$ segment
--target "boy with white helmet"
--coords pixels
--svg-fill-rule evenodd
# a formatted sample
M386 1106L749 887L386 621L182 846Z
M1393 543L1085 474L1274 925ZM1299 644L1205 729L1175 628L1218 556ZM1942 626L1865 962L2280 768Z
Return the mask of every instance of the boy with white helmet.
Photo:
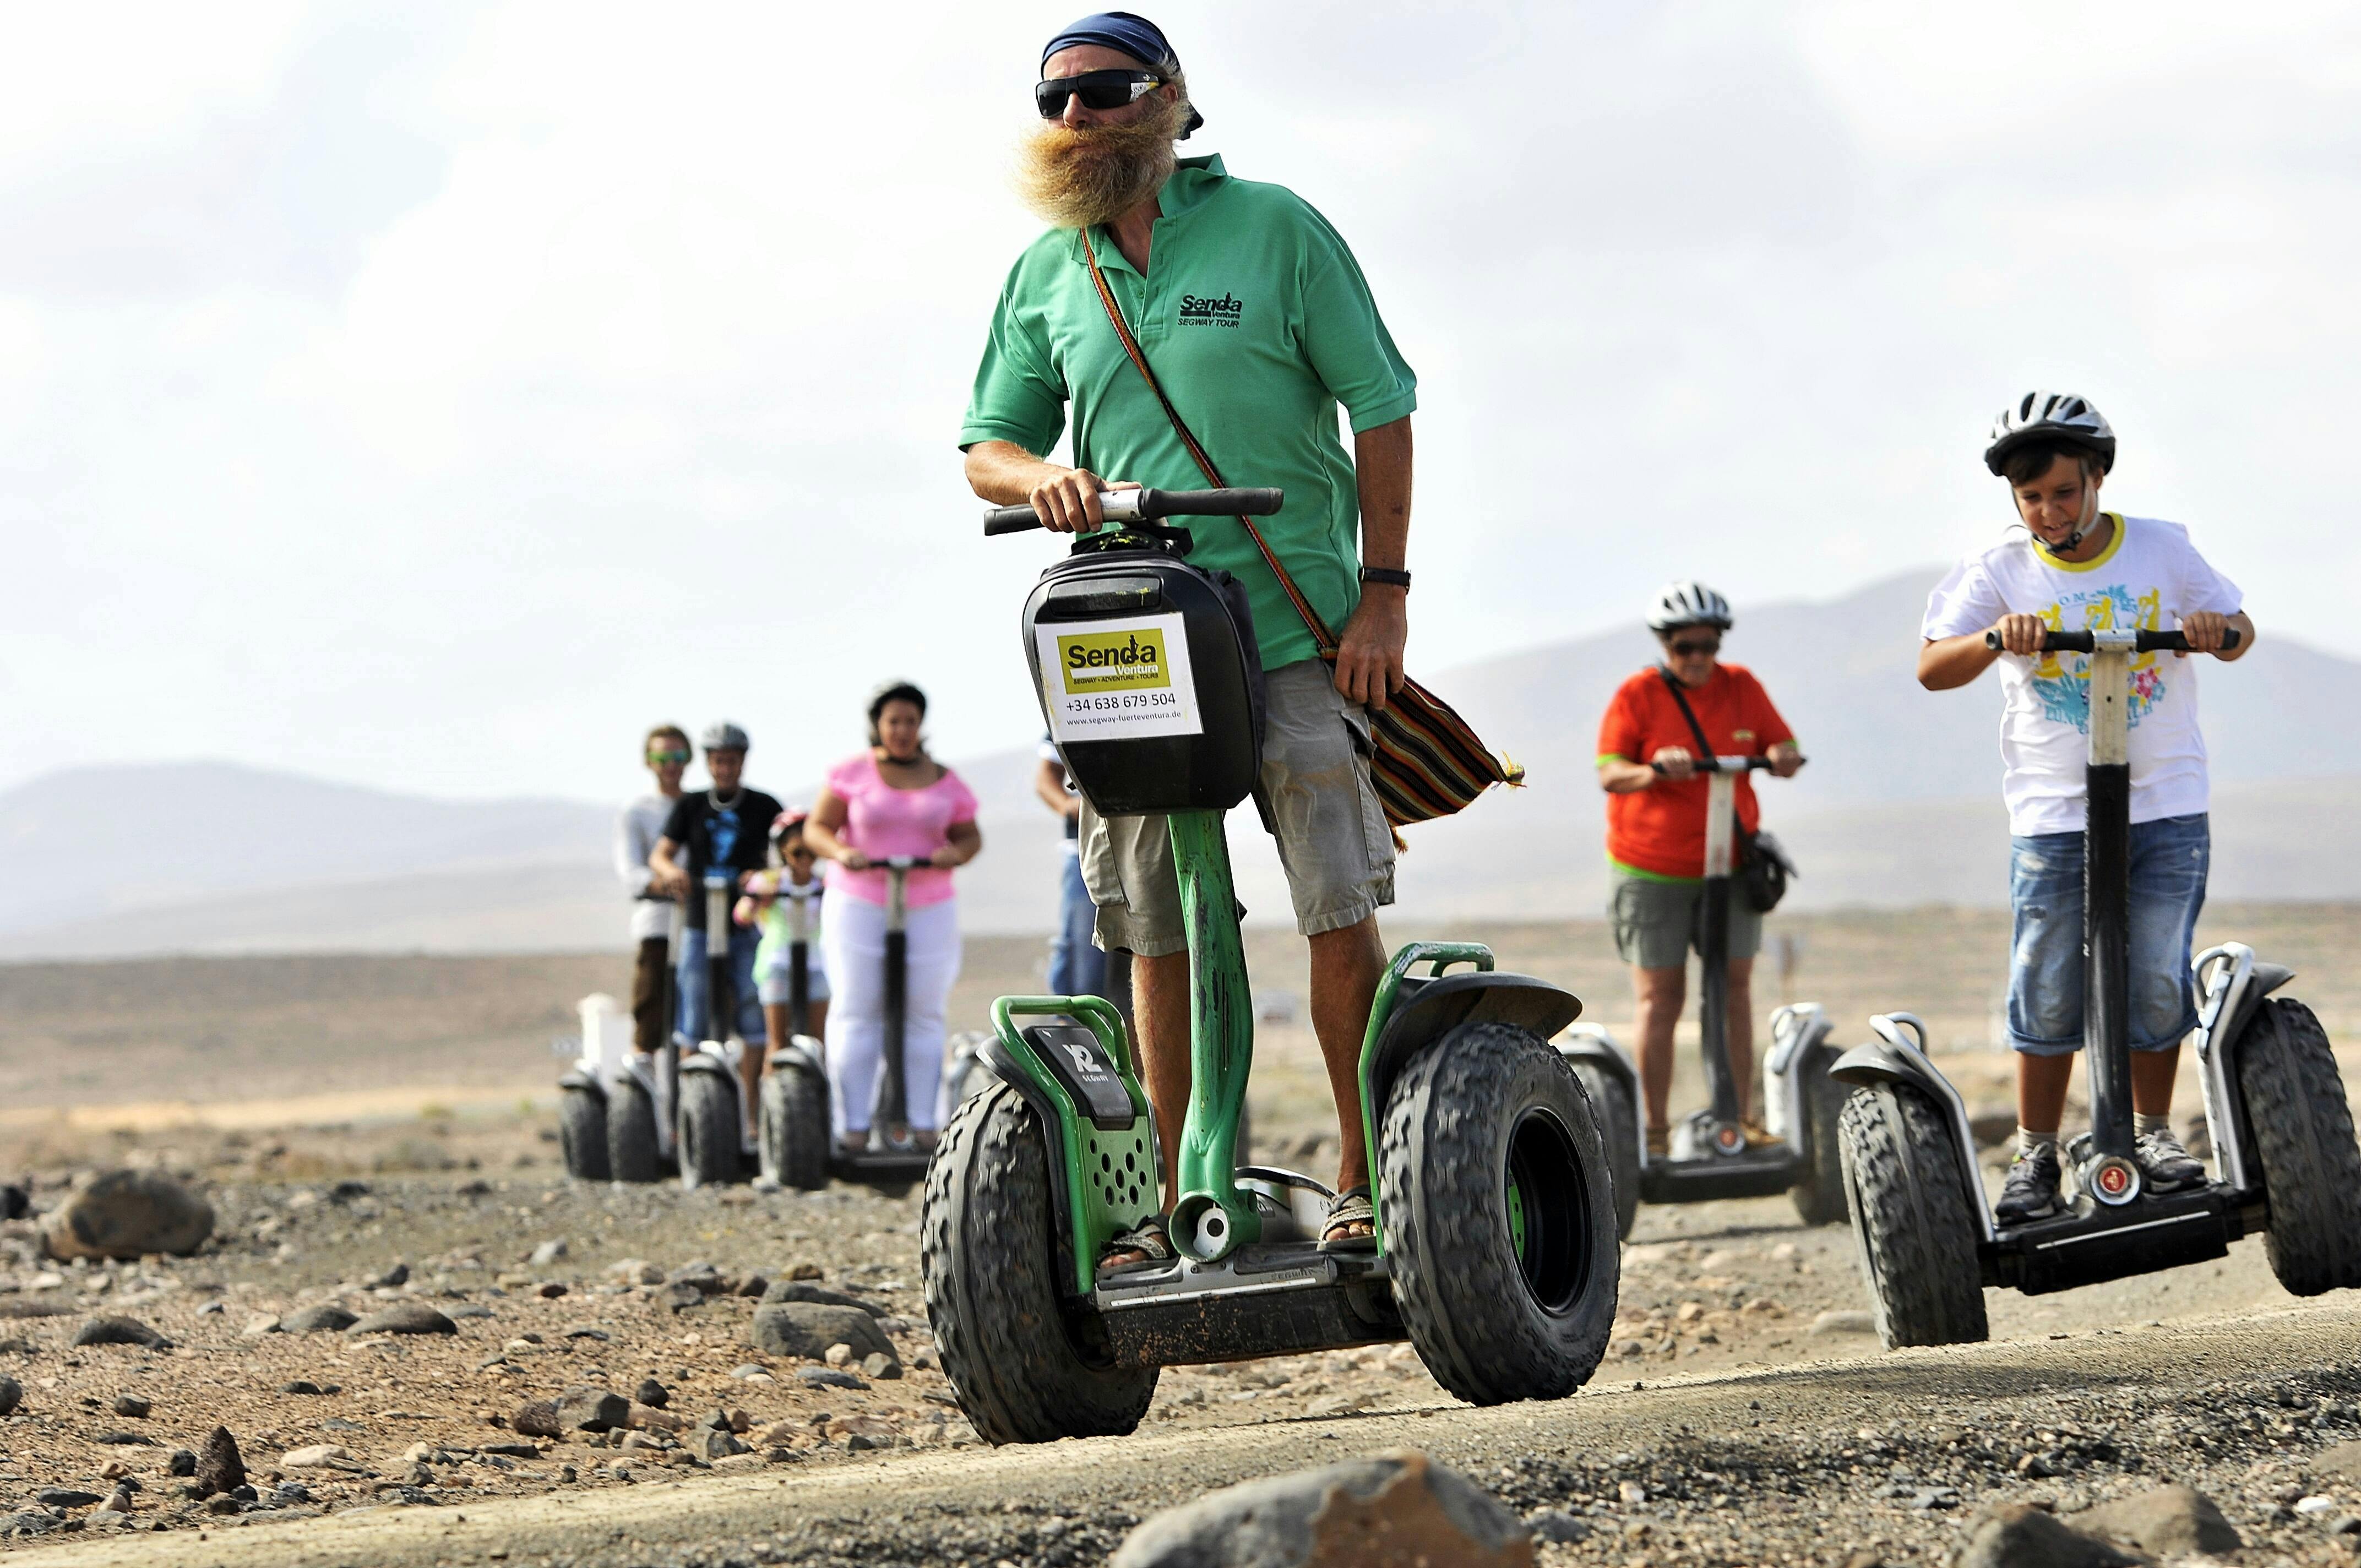
M2013 953L2006 1020L2019 1070L2018 1151L1994 1213L2005 1224L2029 1223L2061 1212L2059 1134L2074 1057L2083 1035L2082 905L2089 656L2040 652L2047 630L2182 629L2191 650L2232 661L2250 651L2256 635L2236 587L2203 560L2182 525L2099 510L2099 494L2115 457L2116 436L2094 406L2074 395L2032 392L2000 414L1984 454L1988 469L2009 483L2022 530L1960 562L1932 593L1925 620L1917 677L1930 691L1963 686L2001 661L2004 699L2001 740L2012 837ZM2136 657L2130 680L2132 1087L2137 1156L2150 1190L2171 1191L2202 1182L2205 1173L2171 1131L2169 1117L2181 1040L2197 1023L2190 959L2210 860L2207 758L2197 718L2195 666L2181 654ZM2235 650L2223 650L2228 629L2240 633ZM1997 632L2004 652L1987 648L1986 633Z

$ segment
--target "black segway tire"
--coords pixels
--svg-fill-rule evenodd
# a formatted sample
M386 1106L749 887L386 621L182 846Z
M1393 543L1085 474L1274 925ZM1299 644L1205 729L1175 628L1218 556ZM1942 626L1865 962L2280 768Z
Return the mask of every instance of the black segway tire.
M1838 1127L1850 1089L1828 1072L1840 1053L1825 1045L1815 1045L1806 1049L1801 1073L1804 1173L1789 1191L1799 1218L1807 1225L1830 1225L1846 1222L1849 1212Z
M2346 1093L2325 1031L2309 1007L2292 999L2266 999L2236 1042L2235 1069L2262 1174L2268 1211L2265 1252L2279 1280L2291 1294L2312 1297L2331 1289L2361 1286L2361 1157Z
M559 1112L560 1143L568 1176L577 1179L603 1181L610 1179L605 1099L588 1087L567 1086L561 1090Z
M1421 1049L1388 1092L1380 1134L1380 1218L1396 1302L1413 1344L1433 1376L1455 1395L1478 1405L1565 1397L1589 1379L1604 1353L1616 1308L1620 1268L1612 1182L1597 1118L1571 1067L1539 1036L1512 1025L1481 1022L1460 1025Z
M742 1137L735 1095L713 1073L683 1072L680 1084L680 1116L677 1131L680 1179L684 1190L735 1180L742 1172Z
M1115 1366L1092 1343L1093 1320L1068 1314L1057 1286L1060 1266L1047 1145L1031 1109L1011 1086L997 1081L961 1105L942 1135L927 1177L921 1221L921 1267L929 1321L943 1367L978 1434L996 1444L1130 1433L1143 1419L1158 1385L1158 1369Z
M657 1140L654 1111L649 1092L635 1078L620 1074L608 1097L605 1128L609 1179L614 1181L638 1184L652 1183L661 1179L664 1171Z
M1884 1348L1982 1342L1990 1336L1976 1246L1980 1228L1969 1207L1951 1132L1931 1101L1915 1090L1890 1084L1851 1091L1837 1122L1858 1261L1872 1295L1874 1321Z
M763 1173L784 1187L814 1191L827 1185L830 1131L826 1086L818 1075L786 1062L772 1065L762 1080L759 1112L760 1139Z
M1594 1064L1576 1061L1573 1070L1589 1100L1599 1126L1612 1188L1618 1241L1629 1238L1640 1202L1640 1142L1631 1094L1622 1080Z

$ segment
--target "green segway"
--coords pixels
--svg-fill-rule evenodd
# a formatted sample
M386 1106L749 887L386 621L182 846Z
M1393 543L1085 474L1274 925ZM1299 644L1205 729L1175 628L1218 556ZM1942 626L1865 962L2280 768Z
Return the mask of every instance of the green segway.
M1587 1380L1603 1354L1617 1299L1620 1264L1611 1185L1597 1114L1572 1069L1546 1042L1581 1010L1561 987L1495 970L1489 949L1472 943L1411 943L1386 970L1366 1031L1359 1076L1377 1234L1353 1244L1320 1243L1333 1193L1302 1173L1233 1163L1255 1027L1223 819L1254 787L1260 767L1261 670L1242 584L1188 564L1189 532L1154 525L1157 517L1267 515L1279 510L1278 490L1149 491L1102 495L1111 529L1082 537L1028 595L1021 633L1045 716L1070 776L1101 815L1167 815L1189 936L1192 1091L1180 1140L1180 1184L1168 1225L1179 1257L1098 1277L1095 1264L1108 1242L1158 1212L1158 1135L1117 1011L1098 997L1001 997L984 1051L997 1079L951 1117L928 1176L920 1247L927 1304L942 1364L978 1432L999 1443L1130 1432L1148 1410L1161 1367L1409 1340L1444 1387L1477 1405L1566 1395ZM989 512L988 535L1038 527L1029 507Z

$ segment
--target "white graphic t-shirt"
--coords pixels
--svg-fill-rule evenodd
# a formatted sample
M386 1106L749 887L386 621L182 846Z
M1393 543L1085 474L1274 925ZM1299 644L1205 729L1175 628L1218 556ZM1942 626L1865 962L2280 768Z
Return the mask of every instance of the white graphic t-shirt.
M2023 530L2013 530L2008 539L1958 564L1931 593L1922 635L1934 640L1985 630L2006 613L2037 614L2056 630L2170 630L2197 610L2233 614L2242 609L2241 591L2197 554L2181 524L2109 514L2115 532L2103 552L2087 562L2069 563L2051 554ZM2014 836L2081 832L2085 825L2089 656L2070 653L2022 656L2004 653L1999 662L2005 700L2001 726L2004 795ZM2209 797L2206 752L2198 722L2197 668L2204 656L2159 652L2134 656L2131 667L2130 724L2131 820L2140 822L2206 812Z

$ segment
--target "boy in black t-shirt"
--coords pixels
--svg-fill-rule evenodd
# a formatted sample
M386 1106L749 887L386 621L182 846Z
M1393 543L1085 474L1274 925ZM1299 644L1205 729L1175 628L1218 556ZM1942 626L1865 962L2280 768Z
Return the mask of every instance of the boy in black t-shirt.
M677 975L680 1013L677 1036L685 1050L719 1031L710 1025L705 874L709 866L731 872L733 886L724 909L733 905L750 876L769 867L768 828L783 808L774 796L742 786L742 772L749 741L744 730L726 721L709 728L701 738L712 788L683 795L675 806L649 861L654 885L680 899L685 908ZM756 933L750 929L730 931L730 961L739 1036L751 1046L761 1047L767 1039L755 977Z

